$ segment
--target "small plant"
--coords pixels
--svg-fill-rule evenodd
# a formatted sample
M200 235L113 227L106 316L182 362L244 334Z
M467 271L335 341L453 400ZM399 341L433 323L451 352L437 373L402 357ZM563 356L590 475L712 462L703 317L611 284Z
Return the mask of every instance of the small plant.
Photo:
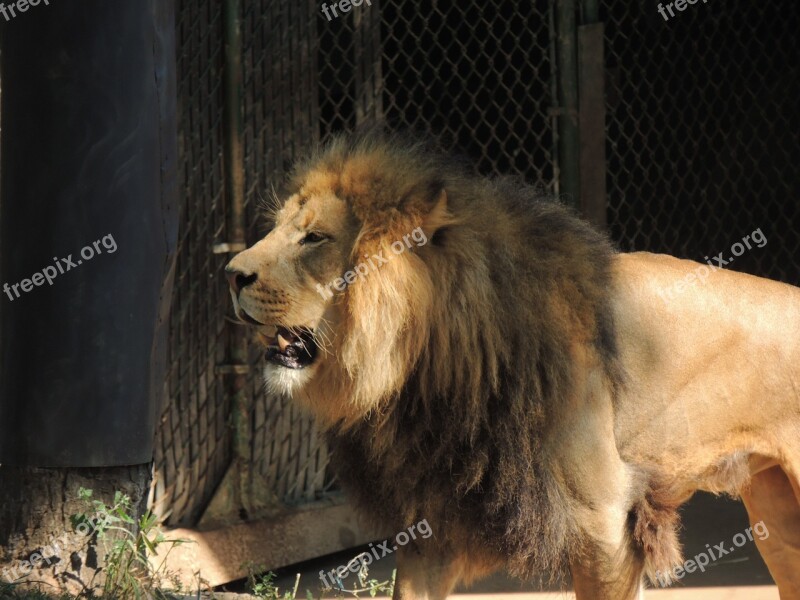
M359 584L359 587L355 589L349 589L345 588L344 583L338 576L334 585L331 589L341 598L348 594L358 598L360 594L368 593L371 597L375 597L379 593L384 593L390 597L393 595L396 576L396 570L393 570L391 579L384 581L380 581L369 577L369 573L368 566L362 558L365 553L362 553L353 558L346 566L349 571L352 565L357 563L361 564L356 573Z
M266 567L250 563L247 565L248 577L248 585L252 594L261 600L296 600L301 575L297 573L294 589L281 595L279 588L273 583L277 576L273 571L264 573ZM307 590L306 595L307 600L314 600L311 592Z
M165 569L166 559L171 549L186 540L167 540L159 528L157 517L148 510L137 520L132 515L133 509L130 497L117 491L110 507L103 502L92 498L92 490L80 488L78 498L91 504L89 512L72 515L70 521L76 530L84 529L96 534L98 540L104 542L106 548L104 574L103 596L121 600L137 600L148 598L167 600L171 596L158 588L161 583L171 577ZM149 560L150 556L158 556L161 548L166 547L167 551L158 568L153 568ZM173 585L178 580L172 578ZM177 593L182 591L173 589Z

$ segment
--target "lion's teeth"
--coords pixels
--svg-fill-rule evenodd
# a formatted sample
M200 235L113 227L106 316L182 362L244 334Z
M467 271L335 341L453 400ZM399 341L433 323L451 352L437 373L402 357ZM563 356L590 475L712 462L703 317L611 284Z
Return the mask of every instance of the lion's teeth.
M289 341L285 339L282 335L278 334L277 339L279 348L281 352L284 352L289 345L290 345Z

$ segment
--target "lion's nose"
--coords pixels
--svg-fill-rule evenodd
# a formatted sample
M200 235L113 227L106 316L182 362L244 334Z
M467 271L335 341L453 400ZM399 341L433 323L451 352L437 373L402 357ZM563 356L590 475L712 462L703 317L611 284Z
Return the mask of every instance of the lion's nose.
M230 287L237 296L242 289L254 283L257 279L257 274L255 273L248 274L227 266L225 270Z

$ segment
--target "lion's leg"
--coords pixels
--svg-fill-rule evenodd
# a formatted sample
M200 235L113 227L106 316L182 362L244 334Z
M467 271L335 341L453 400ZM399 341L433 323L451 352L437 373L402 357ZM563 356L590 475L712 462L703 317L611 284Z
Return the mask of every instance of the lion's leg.
M639 600L643 598L644 589L641 577L623 579L619 577L612 580L597 577L593 572L587 572L579 565L573 564L571 568L574 588L577 600Z
M457 584L463 574L463 565L462 561L452 557L443 555L421 554L412 544L400 548L396 554L397 570L393 600L444 600Z
M631 542L627 520L624 515L616 514L596 515L592 529L592 537L585 542L577 553L571 558L570 567L577 600L634 600L642 597L643 592L642 577L644 566L644 558L640 550L636 549ZM596 535L604 530L606 535Z
M800 500L800 486L794 473L792 478L779 466L775 466L752 476L749 488L742 494L748 513L755 542L778 586L782 600L797 600L800 596Z
M572 500L569 512L570 524L578 530L569 557L574 589L578 600L634 600L640 596L645 557L642 547L634 542L634 527L638 512L636 502L637 492L644 494L643 478L638 471L622 461L617 448L614 429L614 412L611 400L602 390L593 387L593 380L587 380L587 387L583 392L591 401L570 412L570 418L562 423L563 429L556 438L561 440L559 462L551 466L554 479L564 495Z

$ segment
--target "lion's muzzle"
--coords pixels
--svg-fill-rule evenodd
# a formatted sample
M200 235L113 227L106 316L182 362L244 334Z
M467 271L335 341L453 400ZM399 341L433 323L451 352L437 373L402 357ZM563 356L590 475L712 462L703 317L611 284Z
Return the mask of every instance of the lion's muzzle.
M253 284L257 279L257 273L245 273L235 269L229 264L225 269L226 276L230 287L235 296L237 296L243 288Z
M242 321L251 325L275 327L275 332L274 336L266 338L266 346L265 359L269 362L291 369L302 369L312 364L316 358L318 346L315 340L313 330L307 327L288 327L272 322L266 323L259 320L249 313L246 308L247 302L243 305L240 296L246 288L255 284L258 280L258 273L249 273L235 267L231 263L225 269L226 277L228 281L236 315Z
M233 268L229 263L224 270L228 281L236 316L244 322L254 325L261 325L265 324L257 320L246 311L239 301L239 297L242 290L250 286L256 282L258 278L257 273L247 273Z

